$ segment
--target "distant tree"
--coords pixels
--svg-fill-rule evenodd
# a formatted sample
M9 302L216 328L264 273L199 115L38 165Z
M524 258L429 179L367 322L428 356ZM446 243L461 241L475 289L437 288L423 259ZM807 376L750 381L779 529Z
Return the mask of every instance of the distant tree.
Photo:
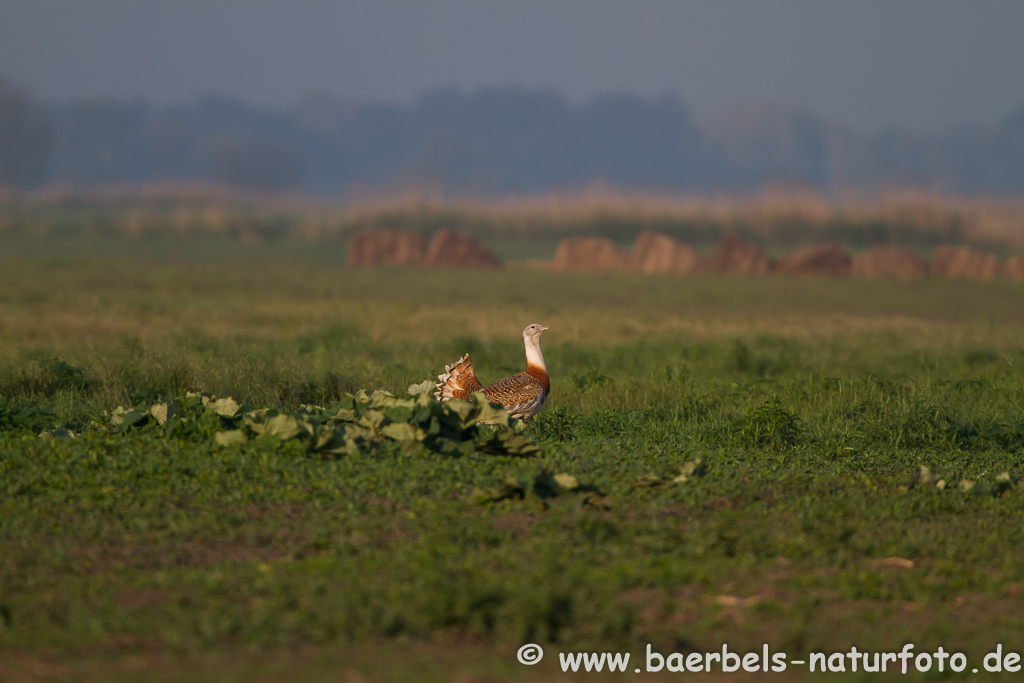
M49 131L44 111L34 100L28 90L0 76L0 184L22 188L37 184L44 178L49 140Z
M1024 106L1010 114L1002 123L997 130L992 150L993 166L991 185L997 185L999 191L1017 193L1024 193Z
M305 162L301 151L290 145L272 143L257 139L244 139L231 138L218 141L214 148L214 169L216 179L230 186L266 192L278 192L294 189L300 186L304 175Z

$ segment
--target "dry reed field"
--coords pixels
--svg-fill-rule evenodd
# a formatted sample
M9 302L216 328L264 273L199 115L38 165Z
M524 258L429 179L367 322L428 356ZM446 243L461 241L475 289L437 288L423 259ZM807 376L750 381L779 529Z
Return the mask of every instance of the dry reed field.
M809 192L774 191L755 196L685 197L622 193L601 188L578 193L485 200L453 200L415 193L360 198L344 203L285 197L275 199L202 187L158 186L148 189L84 193L52 191L0 201L0 232L20 235L73 234L138 236L152 233L226 235L246 240L282 238L314 241L346 238L355 231L370 228L414 229L430 233L443 228L455 229L497 244L553 243L563 237L583 234L609 237L620 243L630 242L645 229L706 246L731 232L776 250L835 240L856 249L883 244L924 247L945 243L967 244L1003 254L1024 252L1024 204L1017 198L959 199L923 193L900 192L878 197L848 197L828 199Z

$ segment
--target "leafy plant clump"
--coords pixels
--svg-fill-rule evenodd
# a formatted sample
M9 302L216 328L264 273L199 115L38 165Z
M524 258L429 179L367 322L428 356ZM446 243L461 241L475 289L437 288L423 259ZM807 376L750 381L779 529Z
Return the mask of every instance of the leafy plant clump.
M431 382L409 386L407 398L400 398L384 391L351 393L327 408L305 404L293 412L241 405L230 397L220 398L204 394L191 393L168 401L128 408L118 407L109 417L110 428L123 431L161 427L170 436L209 440L222 447L238 446L275 449L284 444L295 444L308 452L327 457L350 455L396 445L409 453L438 453L451 456L463 456L478 452L526 457L538 454L540 450L531 440L519 433L519 421L511 417L501 406L489 403L482 393L473 394L469 400L438 402L430 394Z
M702 478L707 475L708 471L707 465L702 457L698 457L685 463L680 470L680 474L673 477L662 477L654 473L647 473L632 483L631 487L637 489L653 488L665 485L680 485L692 480Z
M740 436L747 445L757 447L768 447L777 450L796 446L802 434L802 420L783 404L778 395L772 394L757 408L747 408L746 415L740 426Z
M934 473L930 467L922 465L910 485L911 487L918 486L939 491L944 491L957 488L968 496L979 497L983 498L989 496L997 498L1018 486L1013 476L1007 470L992 477L987 472L975 480L969 479L960 479L955 487L952 482Z
M492 491L475 490L474 499L478 504L485 505L505 501L524 501L538 503L541 509L547 509L555 505L582 506L590 506L602 509L610 509L611 505L607 497L594 487L580 483L576 477L566 472L552 473L547 467L538 469L519 471L508 476L501 487Z
M27 400L20 400L8 401L0 400L0 432L7 431L25 431L36 433L55 428L57 424L57 419L53 411L39 405L35 402Z

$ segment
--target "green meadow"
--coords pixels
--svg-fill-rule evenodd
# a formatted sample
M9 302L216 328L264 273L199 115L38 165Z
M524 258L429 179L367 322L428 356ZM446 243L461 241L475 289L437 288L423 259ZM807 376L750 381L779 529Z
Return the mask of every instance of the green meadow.
M969 677L990 650L1024 651L1024 283L831 279L552 273L513 264L499 271L346 268L342 243L206 236L80 236L0 234L0 680L562 681L557 652L630 652L629 674L586 673L587 680L666 680L687 674L634 675L646 652L760 651L763 643L798 660L816 652L959 650L971 663L963 674L911 674L911 679ZM487 405L442 406L407 392L468 351L484 383L524 368L521 328L534 321L551 326L543 338L553 392L540 416L504 429L476 424ZM548 654L536 667L515 661L522 644L540 643ZM736 674L775 680L814 678L796 665L783 674Z

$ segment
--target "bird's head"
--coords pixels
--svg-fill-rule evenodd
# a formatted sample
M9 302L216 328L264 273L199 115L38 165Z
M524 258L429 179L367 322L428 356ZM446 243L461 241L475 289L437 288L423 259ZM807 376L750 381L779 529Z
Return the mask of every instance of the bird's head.
M541 324L534 323L534 324L529 325L524 329L523 334L524 340L538 340L544 331L550 329L548 326Z

